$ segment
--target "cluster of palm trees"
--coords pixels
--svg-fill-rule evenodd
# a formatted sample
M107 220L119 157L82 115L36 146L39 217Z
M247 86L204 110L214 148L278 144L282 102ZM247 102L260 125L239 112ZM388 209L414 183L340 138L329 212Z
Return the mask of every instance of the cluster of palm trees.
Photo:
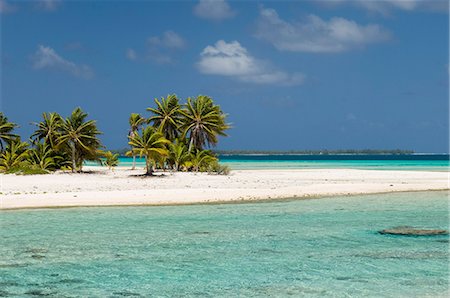
M1 146L0 163L0 171L9 172L27 171L39 173L43 173L58 169L69 169L73 172L82 170L82 167L85 160L94 160L101 161L100 157L104 154L100 149L102 146L98 137L101 133L98 129L95 121L86 119L88 115L79 108L77 108L65 119L57 113L43 113L43 117L42 121L34 124L37 128L30 138L30 143L24 142L12 131L18 126L10 121L0 111L0 142Z
M230 127L226 120L226 116L210 97L201 95L194 98L188 98L186 104L181 104L177 96L173 94L159 100L155 99L156 107L146 109L152 114L148 119L134 112L129 118L130 130L128 137L131 150L127 154L133 157L133 170L135 166L136 156L144 157L146 162L146 174L151 175L155 169L168 169L178 171L206 171L226 174L229 170L224 166L219 165L217 157L207 148L217 144L219 136L226 136L225 131ZM96 121L87 119L87 114L79 108L75 108L68 117L64 118L56 112L44 113L42 121L35 123L36 129L28 142L24 142L13 130L18 126L11 121L0 111L0 172L46 173L59 169L81 172L85 161L98 161L111 168L118 165L118 154L101 150L103 147L98 136L102 133L97 129Z
M133 170L135 166L135 156L144 157L146 161L146 174L151 175L156 168L162 169L201 171L209 171L219 173L229 172L227 168L218 164L218 158L210 151L205 148L217 145L219 136L226 136L225 131L231 127L226 122L226 116L218 105L214 104L213 99L207 96L200 95L195 98L188 98L186 104L181 104L177 96L174 94L155 100L156 108L146 108L152 114L148 119L136 113L131 114L129 120L130 127L129 144L132 148L128 155L133 156Z

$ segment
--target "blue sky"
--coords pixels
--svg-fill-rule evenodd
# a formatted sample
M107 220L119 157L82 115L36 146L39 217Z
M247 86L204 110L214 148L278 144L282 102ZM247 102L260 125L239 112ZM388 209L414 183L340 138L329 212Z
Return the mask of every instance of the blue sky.
M74 107L80 106L95 120L103 132L102 141L109 148L127 147L128 117L133 111L147 116L146 107L153 105L153 98L175 93L182 99L200 94L211 95L228 115L233 127L219 145L220 149L290 150L315 149L410 149L420 152L448 152L449 118L448 92L449 82L448 41L449 35L448 1L400 0L378 1L338 0L324 1L105 1L0 1L1 34L1 108L10 120L20 124L19 132L27 139L35 128L29 123L39 121L43 111L56 111L66 116Z

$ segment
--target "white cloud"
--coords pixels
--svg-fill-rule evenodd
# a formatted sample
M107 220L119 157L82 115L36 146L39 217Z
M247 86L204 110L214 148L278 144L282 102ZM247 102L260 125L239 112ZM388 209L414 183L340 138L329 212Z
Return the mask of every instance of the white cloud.
M17 7L9 3L5 0L0 0L0 14L3 14L15 12L17 9Z
M230 76L239 75L239 76L259 73L261 67L253 57L249 55L246 49L241 46L239 42L235 41L228 43L220 39L214 46L208 46L201 52L201 59L198 65L203 73L209 74L232 75Z
M376 12L384 14L390 13L388 12L393 9L397 9L405 11L424 10L445 12L448 13L449 4L448 0L395 0L373 1L364 1L358 0L357 4L366 9Z
M197 66L200 72L206 74L227 76L235 78L241 81L262 84L298 85L304 81L304 75L300 73L289 74L280 70L274 69L268 62L257 59L250 55L246 48L242 47L239 42L235 41L228 43L222 40L218 40L213 46L207 46L200 55L200 59L197 64Z
M37 3L37 8L46 11L54 11L58 8L61 3L61 0L38 0Z
M161 37L156 36L148 38L148 43L150 47L164 48L173 49L180 49L184 47L185 46L185 42L181 36L174 32L170 30L169 31L165 31Z
M260 11L260 16L257 22L255 36L260 39L267 41L274 45L277 49L285 51L323 53L341 52L360 47L368 44L386 41L390 38L390 33L379 25L372 24L366 25L360 25L353 21L337 17L331 18L328 22L315 15L310 15L301 22L288 22L280 18L277 12L273 9L262 8Z
M137 59L137 55L136 51L130 48L126 50L126 58L132 61L136 60Z
M178 34L173 31L169 30L164 32L161 36L153 36L147 39L146 48L145 52L139 53L132 48L127 49L125 55L127 59L134 61L139 60L144 61L149 60L155 62L159 64L169 64L174 62L172 58L175 52L180 50L184 48L186 44L185 40Z
M449 4L448 0L328 0L324 2L321 0L317 1L331 6L335 5L348 4L365 9L371 12L379 13L384 14L389 14L393 10L411 11L420 10L424 10L440 12L444 12L448 13Z
M78 77L89 79L93 77L93 71L89 66L85 65L79 65L75 63L65 59L56 53L54 49L41 45L39 45L37 50L33 56L33 68L38 69L49 69L61 71L71 74Z
M169 30L163 33L161 37L158 36L150 37L147 42L147 50L146 59L149 59L159 64L170 64L174 62L172 57L175 51L179 50L185 47L186 43L182 37L173 31Z
M224 20L225 19L235 17L236 13L229 5L225 0L200 0L198 4L194 8L194 14L201 18L218 21Z

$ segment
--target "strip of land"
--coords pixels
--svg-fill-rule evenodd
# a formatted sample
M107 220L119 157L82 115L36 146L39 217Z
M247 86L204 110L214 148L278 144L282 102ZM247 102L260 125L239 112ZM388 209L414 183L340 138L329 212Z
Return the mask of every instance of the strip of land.
M284 170L237 170L226 176L210 175L206 173L160 172L154 177L141 176L145 170L139 169L133 171L125 168L117 168L113 171L99 167L86 167L85 173L77 174L62 172L46 175L35 175L23 176L0 174L0 208L4 210L8 209L89 206L150 205L168 205L227 202L293 198L304 198L324 196L345 195L412 191L449 190L449 172L334 169Z

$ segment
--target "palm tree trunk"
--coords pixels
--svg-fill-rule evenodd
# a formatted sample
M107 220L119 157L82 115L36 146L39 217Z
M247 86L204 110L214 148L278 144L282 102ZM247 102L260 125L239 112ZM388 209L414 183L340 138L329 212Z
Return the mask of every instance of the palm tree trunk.
M189 146L188 151L191 152L193 144L193 138L191 137L189 144Z
M76 167L75 152L75 147L74 143L71 143L71 147L72 159L72 174L75 171Z
M146 157L146 175L152 175L153 171L151 163L148 157Z
M134 153L133 152L132 157L133 157L132 170L135 170L136 161L136 157Z

